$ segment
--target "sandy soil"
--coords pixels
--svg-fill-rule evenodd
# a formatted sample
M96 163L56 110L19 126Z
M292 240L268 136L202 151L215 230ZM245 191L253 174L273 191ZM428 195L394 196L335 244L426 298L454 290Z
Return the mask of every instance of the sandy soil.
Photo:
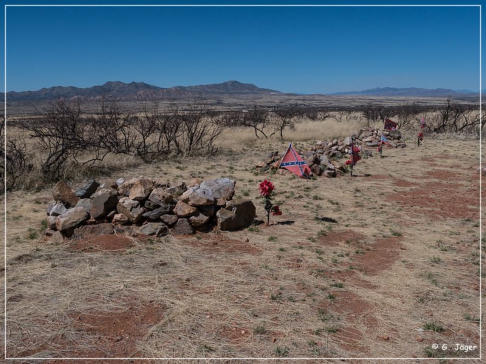
M199 177L228 176L237 180L237 196L254 199L260 220L265 214L258 196L258 183L268 176L274 184L284 215L272 218L271 226L258 225L236 233L216 232L191 236L125 240L114 237L103 237L93 242L45 243L40 232L50 191L8 193L7 226L7 354L11 357L316 357L478 357L478 349L467 352L454 351L455 344L479 345L479 208L478 141L450 139L428 139L420 149L411 143L406 149L385 149L385 158L364 158L356 167L357 177L305 180L286 175L264 175L256 173L252 167L270 151L286 149L283 143L257 144L210 159L198 158L139 166L122 174L126 177L144 175L176 181ZM449 345L446 351L431 349L433 343Z

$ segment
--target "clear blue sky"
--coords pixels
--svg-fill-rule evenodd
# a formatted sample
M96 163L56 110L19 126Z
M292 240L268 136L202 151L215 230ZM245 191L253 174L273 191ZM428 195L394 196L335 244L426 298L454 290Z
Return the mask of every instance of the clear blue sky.
M418 8L389 7L373 8L356 7L320 8L195 8L51 7L7 7L7 91L33 90L56 85L87 87L109 81L141 81L163 87L209 83L236 80L286 92L315 93L337 92L387 86L466 89L479 90L479 8L448 7Z

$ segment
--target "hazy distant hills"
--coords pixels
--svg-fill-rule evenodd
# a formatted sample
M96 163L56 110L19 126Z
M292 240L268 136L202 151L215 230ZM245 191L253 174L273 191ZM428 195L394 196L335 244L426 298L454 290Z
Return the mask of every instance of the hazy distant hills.
M155 86L142 82L136 82L126 83L117 81L113 82L111 81L101 85L85 88L57 86L48 88L44 88L36 91L26 91L18 92L12 91L7 93L7 101L12 102L29 102L54 100L62 98L67 99L79 98L83 100L95 100L104 97L115 98L121 100L147 100L168 99L195 98L202 98L214 96L235 95L250 95L277 94L280 92L268 89L260 88L252 84L243 83L236 81L230 81L214 84L191 86L179 86L167 88L163 88Z
M419 88L412 87L408 88L383 87L381 88L376 88L359 91L351 91L335 93L331 95L359 95L370 96L409 97L447 97L468 96L472 96L478 93L468 90L456 90L439 88L435 89Z

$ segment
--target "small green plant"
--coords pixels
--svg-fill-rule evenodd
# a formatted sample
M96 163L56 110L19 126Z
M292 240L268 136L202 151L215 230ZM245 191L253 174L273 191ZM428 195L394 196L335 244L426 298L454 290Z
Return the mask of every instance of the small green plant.
M342 288L344 287L343 283L339 282L334 282L336 283L332 283L331 286L331 287Z
M269 242L273 242L278 240L279 239L275 236L270 236L268 239Z
M429 322L431 323L425 323L423 327L424 330L438 332L443 332L444 330L444 328L440 325L433 322Z
M441 262L441 258L439 257L433 256L435 257L433 257L429 260L434 264L439 264Z
M393 236L398 237L402 236L402 233L397 231L391 230L390 231L392 235Z
M28 233L28 239L33 240L38 238L38 232L31 228L29 228Z
M260 232L259 228L258 227L250 226L249 228L248 226L248 231L253 232Z
M329 293L327 297L328 299L333 300L336 298L335 295L334 295L330 293Z
M258 325L260 326L255 327L253 331L254 333L255 334L262 335L266 333L267 332L265 327L262 325Z
M41 229L43 230L47 229L48 226L47 219L43 219L42 221L41 219Z
M334 333L338 332L338 328L334 326L331 326L326 328L326 332L330 333Z
M287 347L283 347L277 346L275 349L275 354L279 357L287 357L289 353L289 349Z

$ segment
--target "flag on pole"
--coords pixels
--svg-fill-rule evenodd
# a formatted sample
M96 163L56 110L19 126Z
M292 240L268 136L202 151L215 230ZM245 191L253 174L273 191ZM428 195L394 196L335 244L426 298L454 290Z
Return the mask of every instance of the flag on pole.
M288 148L280 163L279 167L285 168L300 177L310 177L311 171L307 164L297 152L296 152L291 143L290 143Z

